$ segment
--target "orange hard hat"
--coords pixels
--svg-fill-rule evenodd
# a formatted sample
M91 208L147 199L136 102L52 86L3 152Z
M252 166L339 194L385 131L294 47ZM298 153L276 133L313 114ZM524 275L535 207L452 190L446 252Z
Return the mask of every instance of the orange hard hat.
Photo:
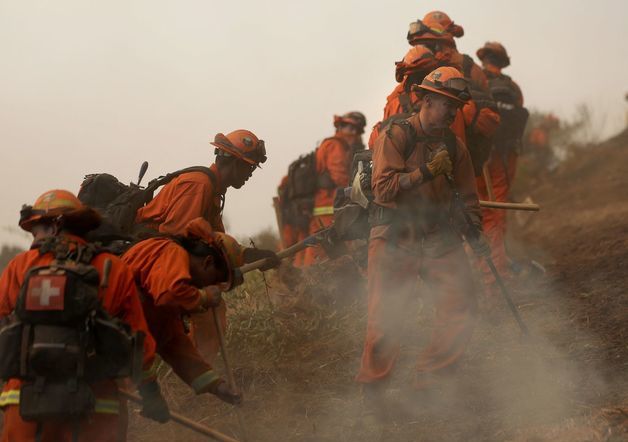
M334 114L334 127L338 128L342 125L348 124L353 126L358 129L359 133L363 133L366 125L366 117L360 112L356 111L352 111L339 116Z
M420 20L417 21L410 23L407 38L409 44L414 45L430 42L441 42L450 45L455 45L453 37L443 26L436 22L429 25Z
M506 50L504 46L498 42L486 42L482 48L478 49L476 53L479 59L483 61L487 57L489 58L490 62L501 68L506 67L510 65L510 59Z
M460 26L454 23L449 16L445 13L441 11L431 11L425 15L422 21L426 25L430 27L439 26L452 36L458 38L462 37L464 34L464 29Z
M20 217L19 226L23 229L30 232L35 224L40 222L53 220L58 218L63 221L63 226L81 232L87 232L94 229L100 225L101 221L101 217L96 211L85 205L72 193L66 190L55 189L46 192L39 197L37 199L33 205L24 205L20 212Z
M453 67L445 66L447 67L440 67L429 73L424 79L420 85L416 85L412 90L419 90L420 93L424 93L427 91L439 94L455 100L461 103L465 103L470 99L470 95L468 87L468 82L460 71Z
M214 141L209 143L216 147L215 151L216 155L228 156L232 156L242 160L252 165L259 166L260 163L264 163L267 159L265 145L264 141L259 139L255 134L248 130L238 129L226 135L219 133L215 136Z
M230 279L227 283L230 289L236 279L236 270L244 264L244 252L245 248L234 238L226 233L214 231L209 223L204 218L200 217L194 219L187 224L184 230L184 237L202 242L211 247L218 250L227 266L230 275Z
M425 71L426 73L434 69L438 64L438 63L432 51L428 48L422 45L417 45L412 47L411 47L404 57L403 60L395 63L396 67L395 77L398 82L401 82L405 76L418 72Z

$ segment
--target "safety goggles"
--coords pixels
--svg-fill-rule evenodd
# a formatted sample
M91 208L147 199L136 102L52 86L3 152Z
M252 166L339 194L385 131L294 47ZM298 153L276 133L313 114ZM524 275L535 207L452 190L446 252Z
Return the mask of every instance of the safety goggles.
M468 101L471 97L468 87L468 81L464 78L451 78L447 80L443 81L437 80L429 80L425 78L422 83L423 85L432 87L436 89L442 90L451 94L463 101Z
M409 30L408 34L414 36L420 36L427 33L433 34L439 36L441 36L447 33L445 30L441 30L434 28L432 28L424 24L421 20L418 20L409 24Z
M264 140L259 140L257 144L249 151L245 151L232 143L227 137L221 134L217 134L215 138L215 143L221 144L232 153L221 150L217 150L217 155L225 156L226 157L235 156L249 160L257 164L264 163L267 159Z

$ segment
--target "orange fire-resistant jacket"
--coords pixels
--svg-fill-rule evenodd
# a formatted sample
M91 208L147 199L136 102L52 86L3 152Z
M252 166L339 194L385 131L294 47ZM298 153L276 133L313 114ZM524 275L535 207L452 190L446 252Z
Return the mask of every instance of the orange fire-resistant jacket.
M379 137L374 146L372 183L375 203L381 206L399 209L408 209L415 213L442 215L444 220L448 217L453 194L444 176L438 176L432 180L408 190L401 189L399 180L402 174L417 169L421 165L429 161L429 156L433 149L441 147L439 143L435 145L420 140L425 134L422 129L419 120L419 113L407 119L415 129L419 139L409 157L405 160L405 153L406 145L409 141L406 133L400 126L393 126L389 135L383 135ZM469 154L462 142L458 140L456 156L453 166L453 176L456 187L462 198L468 211L476 214L478 220L480 211L474 174ZM431 221L437 221L438 217L434 217Z
M486 107L481 107L478 115L478 107L474 101L470 100L463 108L464 119L467 127L472 126L476 132L488 138L492 137L499 125L500 119L498 112ZM470 82L470 89L475 89L483 92L490 96L490 92L488 86L488 81L484 72L474 61L471 65L470 72L464 72L464 55L454 50L451 54L449 61L450 65L460 70Z
M208 175L202 172L191 172L182 174L163 187L157 196L144 207L139 210L136 219L136 223L144 223L150 227L158 229L160 233L181 234L188 223L199 216L207 220L215 231L221 232L225 231L222 219L222 203L226 189L223 187L217 167L214 163L210 168L216 179L215 186Z
M155 339L158 353L172 368L174 372L198 393L202 391L219 377L202 357L186 333L181 316L187 310L192 310L199 306L200 294L199 288L193 285L189 267L189 256L185 249L169 238L153 238L137 243L123 255L123 260L131 269L143 297L143 305L149 328Z
M351 147L341 137L335 136L323 140L316 153L317 173L319 176L325 173L329 176L335 187L331 188L321 188L317 190L315 197L313 216L333 215L333 205L336 189L340 187L349 187L351 160Z
M111 315L125 321L134 331L141 331L146 334L144 345L144 356L145 380L154 379L153 366L155 351L155 342L148 330L139 297L137 293L132 274L125 264L117 257L108 253L100 253L90 262L102 277L105 260L109 259L112 263L107 288L101 288L99 295L104 309ZM54 259L53 253L40 254L38 249L32 249L17 256L10 262L0 278L0 317L5 317L14 311L20 290L28 270L34 267L50 264ZM119 407L116 383L112 380L108 380L92 385L96 398L95 413L118 413ZM0 406L14 405L19 404L19 391L21 384L20 379L9 379L0 396ZM76 236L70 235L63 235L71 243L85 244L84 240Z

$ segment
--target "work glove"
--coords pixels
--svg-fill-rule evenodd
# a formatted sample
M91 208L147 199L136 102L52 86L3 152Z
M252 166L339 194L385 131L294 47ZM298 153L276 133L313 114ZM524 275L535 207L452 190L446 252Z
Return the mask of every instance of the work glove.
M228 403L234 405L239 405L242 401L242 396L240 392L231 390L228 383L225 379L220 378L214 382L212 382L207 390L210 393L216 396L221 400Z
M451 160L447 151L442 149L441 151L437 152L432 160L426 164L427 169L431 174L434 177L441 175L448 175L452 173L453 167Z
M263 259L268 259L268 262L264 266L260 267L260 270L263 271L269 270L277 267L281 264L281 260L276 253L270 250L253 248L247 248L244 252L244 256L245 262L249 263Z
M205 311L211 308L216 307L221 304L222 298L222 292L219 286L213 285L209 285L199 290L200 294L198 309Z
M142 409L140 413L144 417L149 418L158 422L163 423L167 422L170 418L170 414L167 402L166 402L161 393L159 385L156 381L144 382L138 386L138 390L142 399Z

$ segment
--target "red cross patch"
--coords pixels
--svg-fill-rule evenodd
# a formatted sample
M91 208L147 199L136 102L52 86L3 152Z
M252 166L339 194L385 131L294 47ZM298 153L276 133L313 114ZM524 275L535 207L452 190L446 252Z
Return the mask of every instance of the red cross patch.
M39 311L53 310L58 311L64 309L64 299L66 279L66 275L35 275L29 279L28 288L26 292L26 300L25 304L26 310Z

